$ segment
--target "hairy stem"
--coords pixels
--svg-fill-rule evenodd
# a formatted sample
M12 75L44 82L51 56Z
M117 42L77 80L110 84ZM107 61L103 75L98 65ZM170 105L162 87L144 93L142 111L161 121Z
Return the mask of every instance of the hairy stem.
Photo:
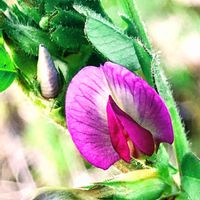
M153 52L150 42L145 31L145 29L140 17L134 1L135 0L123 0L122 3L123 8L126 13L134 23L135 32L137 33L137 36L143 44L145 49L150 56L152 60L148 66L142 66L142 69L145 76L149 83L150 85L152 76L155 80L155 84L157 88L159 93L165 101L166 104L169 110L172 120L173 127L175 140L174 141L174 150L175 150L178 163L180 165L181 162L184 155L189 151L190 151L189 144L186 137L185 130L178 112L175 101L174 101L172 93L167 80L164 74L160 68L159 69L158 64L156 58L154 63L154 57L152 53L150 52Z

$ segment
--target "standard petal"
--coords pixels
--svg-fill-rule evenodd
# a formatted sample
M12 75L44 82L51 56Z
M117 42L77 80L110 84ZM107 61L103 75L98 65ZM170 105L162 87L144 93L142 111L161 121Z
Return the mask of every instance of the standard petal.
M68 128L73 140L83 157L95 166L103 169L107 169L109 167L118 160L120 159L118 154L114 149L112 145L109 133L107 121L106 108L108 97L110 93L105 77L101 68L93 67L85 67L73 78L68 88L66 98L66 115Z
M111 91L112 91L112 96L114 100L120 108L132 118L136 122L141 126L152 133L157 143L163 142L172 143L174 138L173 137L173 132L172 125L169 113L166 107L164 102L154 89L149 86L145 81L138 77L128 70L120 65L114 64L110 62L106 62L103 67L101 66Z
M133 143L133 144L137 151L138 150L146 155L151 155L154 153L155 147L154 141L151 133L142 127L138 124L129 116L120 109L114 101L110 95L109 99L108 104L111 108L113 113L115 113L116 118L118 119L121 124L121 125L123 128L128 134L128 135ZM111 135L111 137L114 137L116 135ZM118 131L119 134L117 135L120 135L120 132Z

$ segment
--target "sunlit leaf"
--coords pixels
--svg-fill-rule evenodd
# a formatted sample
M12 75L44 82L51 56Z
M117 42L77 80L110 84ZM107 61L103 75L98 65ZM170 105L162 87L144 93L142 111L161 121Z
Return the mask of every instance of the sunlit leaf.
M0 62L0 92L1 92L7 89L11 84L14 80L16 76L16 73L14 69L14 66L8 55L6 51L2 45L0 45L0 59L1 57Z
M8 71L2 68L0 68L0 92L1 92L5 90L11 85L14 80L16 76L16 73L12 71Z

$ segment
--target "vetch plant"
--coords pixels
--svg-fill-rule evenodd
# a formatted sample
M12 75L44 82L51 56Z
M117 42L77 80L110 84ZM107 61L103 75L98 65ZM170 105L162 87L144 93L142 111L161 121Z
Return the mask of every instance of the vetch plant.
M96 167L106 170L113 165L121 170L121 174L109 180L91 184L82 188L52 188L41 190L33 199L37 200L56 199L144 199L148 200L161 199L187 199L198 200L200 184L200 161L191 151L169 84L159 64L158 59L151 46L133 0L93 0L89 1L81 0L60 0L56 1L40 0L35 1L29 0L18 0L12 5L8 5L6 1L0 0L0 92L6 90L15 79L24 92L34 104L42 109L49 118L59 125L68 129L75 144L84 158ZM173 145L173 149L169 153L167 148ZM176 163L171 158L171 154L175 155Z

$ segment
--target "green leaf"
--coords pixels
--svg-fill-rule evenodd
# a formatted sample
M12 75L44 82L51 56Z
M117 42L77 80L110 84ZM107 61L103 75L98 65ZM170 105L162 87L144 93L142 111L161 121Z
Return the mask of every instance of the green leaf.
M92 47L88 45L82 45L79 52L77 53L71 54L66 57L63 59L67 64L69 68L68 76L67 77L66 82L69 83L73 77L82 67L86 66L87 62L90 57L92 53Z
M123 31L118 29L112 24L90 10L89 9L77 6L73 6L77 11L88 17L86 22L85 31L89 40L90 40L97 50L101 52L106 58L112 61L122 65L133 71L137 69L141 66L146 79L149 83L149 84L153 86L153 83L151 73L151 69L152 57L150 53L144 48L146 48L141 42L134 38L128 37Z
M92 0L88 1L84 0L74 0L74 4L80 6L85 7L92 10L97 13L99 14L104 18L108 19L107 15L105 14L104 9L103 10L100 2L100 0Z
M133 71L138 69L140 66L135 50L134 44L135 46L135 44L134 40L118 30L113 26L107 22L102 20L98 17L94 18L88 17L86 22L85 31L87 35L88 38L96 48L99 51L107 58L112 61L127 67L128 69Z
M8 13L10 14L7 14L8 18L14 23L18 24L20 23L25 25L29 24L30 26L31 24L35 25L35 24L31 18L26 15L20 10L18 6L14 4L15 5L11 5L13 6L8 8Z
M182 173L183 176L187 176L195 178L200 179L200 159L196 157L193 153L187 153L184 157L181 165Z
M191 200L191 198L184 192L180 193L175 199L176 200Z
M5 40L6 46L7 50L8 48L9 55L12 60L20 71L26 75L27 77L28 78L32 80L36 77L36 71L37 61L36 57L28 55L25 53L15 45L14 45L12 41L7 41L9 42L7 44Z
M7 8L8 7L4 0L0 0L0 10L1 10L5 11Z
M39 24L39 22L41 18L44 11L43 8L43 3L42 1L34 0L35 1L29 0L17 0L20 10L27 16L38 24Z
M45 11L45 12L49 14L50 13L54 11L56 7L58 7L61 2L60 0L53 0L49 1L45 1L44 5ZM67 5L67 0L66 3Z
M151 65L152 61L151 50L152 52L151 46L145 31L143 23L142 23L135 4L135 1L131 0L111 0L109 1L105 0L101 0L102 5L105 11L109 16L112 20L114 24L115 24L124 30L126 30L127 34L135 39L136 37L138 41L141 41L136 43L135 48L136 53L138 57L141 67L146 79L151 86L155 86L153 84L151 69Z
M77 12L70 10L57 9L53 14L52 16L50 15L48 19L49 20L48 23L50 24L51 28L55 28L59 25L71 27L82 29L84 28L84 25L85 19L82 15Z
M120 18L119 16L122 15L126 15L131 21L134 26L134 35L132 36L138 37L146 47L150 50L151 48L151 46L149 42L145 31L144 26L141 22L140 16L138 14L137 7L136 9L135 1L131 0L111 0L109 1L105 0L101 0L102 5L107 13L109 13L109 17L110 15L112 20L113 18L114 23L118 24L118 25L124 26L122 21L119 25ZM112 10L116 11L114 13ZM112 14L111 11L113 12Z
M200 192L200 161L194 154L190 152L185 155L182 161L181 166L182 172L182 176L181 181L183 190L186 192L191 199L192 200L199 200Z
M14 80L16 76L16 72L12 71L8 71L3 68L0 68L0 92L1 92L5 90L11 85Z
M153 70L153 75L156 87L159 93L164 100L169 110L171 117L173 127L174 135L174 146L176 153L179 166L184 156L188 151L189 153L189 145L186 136L185 132L184 127L182 124L176 104L173 98L171 90L167 80L161 68L159 68L157 62L155 58L155 62L152 64Z
M187 193L191 200L199 200L200 194L200 179L192 178L193 177L184 176L182 179L182 187L186 193Z
M17 44L20 49L27 53L31 55L37 56L38 54L38 48L40 44L44 44L53 56L54 55L59 55L59 53L61 50L57 45L50 40L49 35L45 32L41 30L31 26L27 26L20 24L14 24L10 22L7 22L6 26L5 31L12 40Z
M55 31L51 33L51 39L59 46L65 49L70 49L74 50L79 49L82 44L87 43L86 39L84 38L84 34L83 30L77 29L78 28L73 28L58 26Z
M14 80L16 76L16 73L14 69L14 66L7 53L3 46L1 44L0 49L0 59L1 57L0 62L0 92L4 91L5 90L11 85Z
M127 28L127 24L126 23L120 16L120 15L124 15L125 13L123 7L121 5L121 1L119 0L100 0L101 2L101 4L104 9L104 10L108 15L111 19L114 24L119 27L123 29L126 29Z
M116 27L104 18L99 15L93 11L85 7L81 6L74 5L74 9L83 15L87 17L86 22L85 28L85 32L87 36L90 41L99 52L106 58L114 62L122 65L126 67L130 70L134 71L140 68L140 61L146 59L146 52L140 44L133 38L128 37L125 33Z

